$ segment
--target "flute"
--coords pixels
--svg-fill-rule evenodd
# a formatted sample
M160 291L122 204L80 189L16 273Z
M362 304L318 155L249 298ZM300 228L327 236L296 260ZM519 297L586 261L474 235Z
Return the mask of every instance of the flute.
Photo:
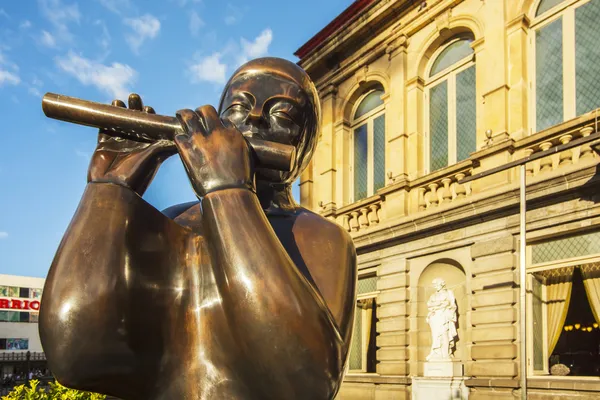
M45 115L50 118L86 126L104 129L109 136L112 132L117 136L121 136L135 140L153 141L160 140L166 140L173 141L176 135L184 131L180 123L175 117L159 115L75 98L47 92L42 98L42 108ZM255 155L259 166L289 172L295 157L296 149L292 146L250 137L245 137Z

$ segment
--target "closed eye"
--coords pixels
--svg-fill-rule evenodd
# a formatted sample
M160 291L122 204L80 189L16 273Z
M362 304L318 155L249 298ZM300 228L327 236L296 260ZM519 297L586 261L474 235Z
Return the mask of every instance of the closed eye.
M280 110L276 110L278 111L274 111L270 114L277 117L281 117L289 120L293 122L293 120L291 116L285 112Z
M243 112L248 111L250 110L249 106L246 105L242 103L233 103L228 107L226 111L232 110L233 111L238 111Z

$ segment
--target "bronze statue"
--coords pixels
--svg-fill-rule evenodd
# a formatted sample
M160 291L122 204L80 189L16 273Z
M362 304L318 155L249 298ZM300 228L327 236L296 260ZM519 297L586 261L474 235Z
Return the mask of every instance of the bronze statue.
M218 112L211 106L176 113L182 128L170 139L151 140L149 135L119 137L118 127L103 127L90 165L86 190L56 254L46 282L40 316L40 334L49 365L58 381L70 387L113 395L125 399L294 399L313 400L334 398L341 384L348 354L355 305L356 255L350 237L338 225L296 205L291 195L291 184L308 164L316 146L320 109L317 91L306 73L292 62L272 57L251 61L239 68L225 87ZM199 202L177 205L160 212L140 198L163 160L178 152ZM288 171L276 170L257 159L246 137L293 146L296 150ZM136 95L129 96L129 107L140 113L155 113ZM124 107L123 102L115 101L113 105Z

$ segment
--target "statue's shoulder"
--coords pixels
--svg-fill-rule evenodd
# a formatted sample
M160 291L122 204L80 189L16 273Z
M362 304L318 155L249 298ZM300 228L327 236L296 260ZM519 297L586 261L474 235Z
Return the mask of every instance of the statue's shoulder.
M296 213L297 214L294 229L307 234L313 240L331 244L335 249L348 248L354 251L354 245L350 235L344 228L335 222L325 218L318 214L302 207L298 207Z
M201 218L200 201L192 201L175 205L174 205L163 210L162 214L173 220L182 226L190 228L200 232L201 228Z

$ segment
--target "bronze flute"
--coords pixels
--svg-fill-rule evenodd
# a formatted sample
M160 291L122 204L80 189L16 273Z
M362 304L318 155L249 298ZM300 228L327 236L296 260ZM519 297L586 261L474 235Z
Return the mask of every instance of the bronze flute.
M112 131L116 135L138 140L150 141L163 140L172 140L179 133L184 130L178 120L174 117L152 114L120 107L98 103L52 93L46 93L42 100L42 108L45 115L50 118L87 126L105 129L109 135ZM258 164L262 167L286 171L290 171L295 155L295 150L293 146L247 137L245 137L256 157Z

